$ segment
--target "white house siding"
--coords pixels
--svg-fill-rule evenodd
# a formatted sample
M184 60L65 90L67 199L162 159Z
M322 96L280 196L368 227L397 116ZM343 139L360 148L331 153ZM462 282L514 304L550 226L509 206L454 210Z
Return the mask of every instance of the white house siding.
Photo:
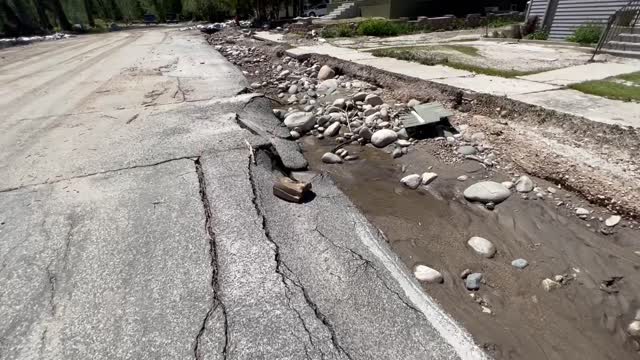
M555 40L563 40L574 33L575 29L583 24L592 22L605 23L614 12L627 4L629 0L559 0L558 4L550 31L549 38ZM537 0L546 3L547 1Z

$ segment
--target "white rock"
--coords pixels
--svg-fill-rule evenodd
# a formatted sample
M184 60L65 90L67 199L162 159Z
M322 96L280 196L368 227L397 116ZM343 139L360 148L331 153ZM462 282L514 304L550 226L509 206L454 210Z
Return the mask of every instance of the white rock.
M634 337L640 337L640 321L636 320L634 320L634 321L630 323L627 329L628 334Z
M370 94L368 95L367 95L364 101L366 102L364 103L374 106L381 105L385 102L381 99L381 97L375 94Z
M548 187L547 190L549 193L554 194L557 192L557 189L552 187Z
M444 279L441 273L436 270L424 265L417 265L414 270L414 274L416 278L420 281L428 283L442 283Z
M333 92L337 89L339 85L336 79L329 79L323 81L318 85L317 90L322 93L329 94Z
M496 252L495 246L488 240L484 238L475 236L468 240L468 244L476 253L485 257L490 258L494 256Z
M464 191L464 197L470 201L476 201L484 203L492 202L497 204L507 199L512 193L503 185L499 183L491 181L483 181L472 185Z
M299 128L304 131L308 131L314 128L315 122L315 117L313 113L305 112L295 112L285 117L284 124L290 129Z
M417 106L421 104L421 102L415 99L411 99L407 104L408 107L413 107Z
M397 133L392 130L387 129L383 129L375 132L371 138L371 143L378 148L382 148L396 141L397 139Z
M500 183L507 188L508 189L509 189L513 188L514 184L514 183L509 181L505 181L505 182Z
M615 215L612 216L606 219L605 224L605 225L609 227L613 227L617 225L621 220L621 216Z
M591 212L588 210L584 208L577 208L576 211L576 215L581 216L586 216L590 214Z
M321 159L324 163L333 164L341 163L344 161L343 160L339 155L332 153L328 152L324 154Z
M402 139L398 139L400 140L397 140L397 144L402 147L407 147L411 145L412 143L407 140Z
M438 176L436 173L431 172L427 172L422 174L422 183L423 185L427 185L434 181Z
M405 177L401 179L401 183L407 187L411 189L417 189L420 185L422 182L422 178L420 175L416 174L412 174L412 175L405 176Z
M557 289L561 287L561 284L555 281L548 278L547 278L543 280L542 281L542 286L545 291L549 292L553 290Z
M324 136L329 137L333 137L337 135L339 133L341 126L340 122L335 122L332 124L324 130Z
M533 182L528 176L521 176L516 182L516 191L523 193L527 193L533 191L534 187L534 183Z
M297 85L291 85L288 90L288 93L291 94L296 94L298 92L298 88Z
M346 106L345 105L346 100L343 98L339 98L333 101L332 106L337 108L342 109Z
M462 175L456 178L458 179L456 180L461 181L465 181L469 179L470 178L466 175Z
M319 70L317 78L320 80L325 80L333 78L335 75L335 71L330 67L326 65L325 65Z

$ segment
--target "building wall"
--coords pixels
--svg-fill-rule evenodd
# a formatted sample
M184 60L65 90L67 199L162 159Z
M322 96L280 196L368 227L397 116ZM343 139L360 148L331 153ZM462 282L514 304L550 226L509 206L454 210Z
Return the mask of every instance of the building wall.
M389 18L391 15L391 0L368 0L357 3L360 8L362 18L363 17L382 17Z
M577 27L583 24L592 22L601 23L605 23L612 14L627 4L629 0L559 0L548 38L556 40L563 40L572 35ZM543 0L533 0L537 2Z
M530 17L538 16L539 20L538 24L543 24L545 15L545 11L546 11L549 0L531 0L531 2L527 11L527 18Z

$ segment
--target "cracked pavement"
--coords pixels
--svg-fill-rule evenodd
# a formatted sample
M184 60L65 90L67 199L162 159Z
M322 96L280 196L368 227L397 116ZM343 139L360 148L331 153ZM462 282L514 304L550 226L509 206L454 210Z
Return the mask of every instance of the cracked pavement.
M89 36L4 50L0 70L0 103L6 115L0 125L0 167L4 176L0 178L0 319L0 359L480 359L486 357L469 336L426 295L387 246L383 238L329 179L321 174L305 174L312 179L315 199L305 204L289 204L272 196L272 181L292 170L304 169L307 164L296 143L286 140L287 133L271 112L268 101L256 94L244 94L246 79L196 33L160 28Z

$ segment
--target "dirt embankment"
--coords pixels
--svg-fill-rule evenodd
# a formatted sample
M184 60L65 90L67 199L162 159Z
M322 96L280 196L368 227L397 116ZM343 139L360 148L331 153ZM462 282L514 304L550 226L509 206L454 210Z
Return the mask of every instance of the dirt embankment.
M349 98L358 90L349 86L364 80L378 88L375 92L391 104L411 100L438 101L453 109L452 123L460 132L458 140L428 139L413 142L406 154L397 159L390 157L391 148L382 149L354 144L345 147L349 153L360 158L340 165L323 163L319 158L337 145L334 137L304 136L300 140L312 169L328 173L374 225L382 231L394 250L411 270L415 265L426 265L439 271L445 280L440 284L425 284L425 290L470 331L487 352L499 359L638 359L639 340L630 335L627 328L640 308L640 240L636 221L640 198L638 160L640 137L637 131L592 122L498 97L464 93L452 88L385 73L324 57L311 59L303 66L297 61L283 58L278 47L232 34L221 34L212 41L228 47L255 47L249 60L230 55L246 72L247 77L272 98L276 107L285 109L326 106L338 98ZM276 66L300 72L316 63L327 64L344 76L340 81L349 84L330 96L315 98L313 104L287 103L289 95L274 77ZM528 194L515 193L493 210L468 202L461 193L470 185L482 180L509 181L522 174L530 174L538 189ZM481 145L472 143L494 159L493 167L465 158L457 153L459 146L479 132L485 137ZM466 243L472 235L490 239L497 249L496 255L489 259L476 255ZM407 174L437 172L438 178L430 184L411 191L398 181ZM468 291L460 274L466 270L484 275L479 291ZM541 284L543 279L557 277L562 285L548 293ZM603 223L613 212L624 215L622 222L613 228ZM510 264L515 259L525 259L529 265L521 270ZM582 219L575 215L579 207L593 211Z

